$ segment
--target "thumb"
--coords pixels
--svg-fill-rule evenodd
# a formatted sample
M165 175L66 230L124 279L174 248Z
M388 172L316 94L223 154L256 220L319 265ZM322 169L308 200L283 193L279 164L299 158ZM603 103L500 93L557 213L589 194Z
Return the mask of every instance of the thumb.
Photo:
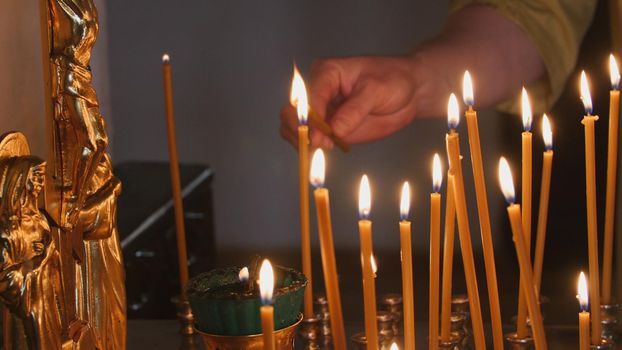
M376 104L376 92L373 87L367 84L361 84L360 87L356 88L336 110L331 120L331 125L335 134L341 137L346 137L359 127L372 111Z

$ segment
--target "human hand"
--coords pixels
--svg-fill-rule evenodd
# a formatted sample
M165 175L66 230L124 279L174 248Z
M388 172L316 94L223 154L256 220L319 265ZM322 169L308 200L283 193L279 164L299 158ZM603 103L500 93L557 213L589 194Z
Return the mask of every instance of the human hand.
M334 134L342 138L348 143L363 143L383 138L401 129L413 119L416 109L415 99L416 83L413 59L407 56L394 57L358 57L317 60L312 66L308 84L309 102L312 110L327 121L333 130ZM281 135L296 147L297 135L298 120L295 108L288 104L281 110ZM312 130L310 138L312 147L333 148L333 141L311 125Z

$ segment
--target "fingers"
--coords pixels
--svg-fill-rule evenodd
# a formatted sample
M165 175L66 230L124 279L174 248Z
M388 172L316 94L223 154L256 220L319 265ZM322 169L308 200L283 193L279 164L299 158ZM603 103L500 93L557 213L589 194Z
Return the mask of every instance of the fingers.
M377 103L378 91L378 86L370 81L356 85L354 90L341 105L336 110L331 120L331 125L335 134L343 138L349 142L353 142L349 138L350 134L362 125L365 119L370 115Z

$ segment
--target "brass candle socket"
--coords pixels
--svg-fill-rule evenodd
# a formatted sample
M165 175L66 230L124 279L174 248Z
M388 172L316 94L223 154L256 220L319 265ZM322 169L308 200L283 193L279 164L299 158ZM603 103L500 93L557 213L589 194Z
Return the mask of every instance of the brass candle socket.
M396 336L401 334L401 325L403 318L403 299L401 294L391 293L381 296L380 303L383 309L393 314L394 321L393 324L393 331Z
M262 334L257 334L242 336L224 336L208 334L196 329L193 330L202 337L204 344L207 349L222 350L263 350L263 338ZM291 326L278 330L274 332L276 348L280 350L293 350L296 330L302 320L302 316L301 314L299 320Z
M454 332L453 331L450 338L448 341L444 341L439 338L439 342L438 349L441 350L452 350L461 349L460 343L462 340L463 335L458 334Z
M309 318L307 319L303 319L301 323L300 329L298 333L303 342L303 349L308 350L314 350L321 349L318 342L321 337L320 334L321 320L318 318Z
M609 304L601 304L601 326L602 324L601 333L601 338L605 340L614 344L616 340L616 330L618 322L616 315L618 310L619 305L616 303L611 303Z
M452 340L456 340L458 349L468 349L470 342L470 335L467 330L466 327L467 316L463 313L459 312L452 312L451 317L450 315L451 329L450 327Z
M593 350L611 350L615 348L615 344L612 342L605 339L604 338L601 342L601 344L594 345L590 345L590 349Z
M321 294L317 294L314 299L314 304L317 311L315 318L319 319L319 334L318 343L325 345L332 343L332 334L330 320L330 316L328 304L328 301L325 295Z
M366 334L362 332L354 334L351 338L351 339L355 346L355 349L362 350L366 350L367 348L367 339L365 335ZM384 345L383 346L384 341L383 337L379 335L379 342L378 349L383 350L388 350L389 348Z
M382 348L389 349L391 345L396 339L396 335L393 328L394 322L394 316L391 312L381 310L377 312L377 319L379 339L383 339L380 342Z
M532 337L528 336L520 338L516 333L511 333L506 335L505 340L509 350L529 350L534 349L534 341Z

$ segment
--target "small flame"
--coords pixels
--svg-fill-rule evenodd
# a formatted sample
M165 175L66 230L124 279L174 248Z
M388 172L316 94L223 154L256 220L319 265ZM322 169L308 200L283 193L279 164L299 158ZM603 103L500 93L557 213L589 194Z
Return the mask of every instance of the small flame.
M249 271L247 267L243 267L239 272L238 277L239 277L239 281L243 283L249 280Z
M620 79L620 75L618 66L615 58L613 54L610 54L609 60L610 72L611 82L611 86L612 90L617 90L619 89Z
M303 79L299 72L298 68L294 64L294 70L291 89L290 96L290 104L296 108L300 124L306 124L307 122L309 108L306 87Z
M582 71L580 80L581 100L583 101L585 112L587 115L591 115L593 111L592 106L592 101L587 77L585 71Z
M398 345L394 342L393 342L390 348L390 350L399 350Z
M170 55L168 53L164 53L166 54L163 54L162 58L162 62L165 63L169 63L170 61Z
M448 104L448 125L449 129L456 129L460 121L459 113L459 108L457 99L454 93L451 93Z
M522 118L524 129L527 132L531 131L533 117L531 105L529 101L529 98L526 90L523 86L521 96L522 104L521 102L522 108Z
M360 183L359 192L359 215L362 220L368 219L370 214L371 208L371 193L369 181L367 175L363 175Z
M438 193L440 190L442 183L443 178L441 160L440 161L440 157L437 152L433 158L433 192Z
M514 204L515 198L515 193L512 175L509 165L507 161L504 157L500 157L498 173L500 183L503 194L508 204Z
M547 151L552 149L553 145L553 138L551 126L548 116L544 113L542 120L542 133L545 146L545 148Z
M312 158L310 176L310 181L313 186L317 188L323 187L325 179L325 157L324 153L322 149L317 149L314 153Z
M580 305L582 311L587 311L589 298L588 297L588 289L587 282L585 274L581 272L579 277L578 284L578 293L577 297L579 301Z
M273 292L274 288L274 275L272 266L268 259L264 259L261 266L259 278L258 282L260 291L260 295L261 301L263 305L267 305L272 303Z
M376 256L372 254L370 259L372 271L374 275L374 278L378 277L377 276L378 267L377 266L377 261L375 257Z
M403 185L401 193L400 208L400 216L401 220L407 220L407 219L409 215L411 200L411 192L409 183L406 181Z
M474 101L473 86L471 76L468 70L464 72L463 85L463 100L466 105L470 107L474 106Z

